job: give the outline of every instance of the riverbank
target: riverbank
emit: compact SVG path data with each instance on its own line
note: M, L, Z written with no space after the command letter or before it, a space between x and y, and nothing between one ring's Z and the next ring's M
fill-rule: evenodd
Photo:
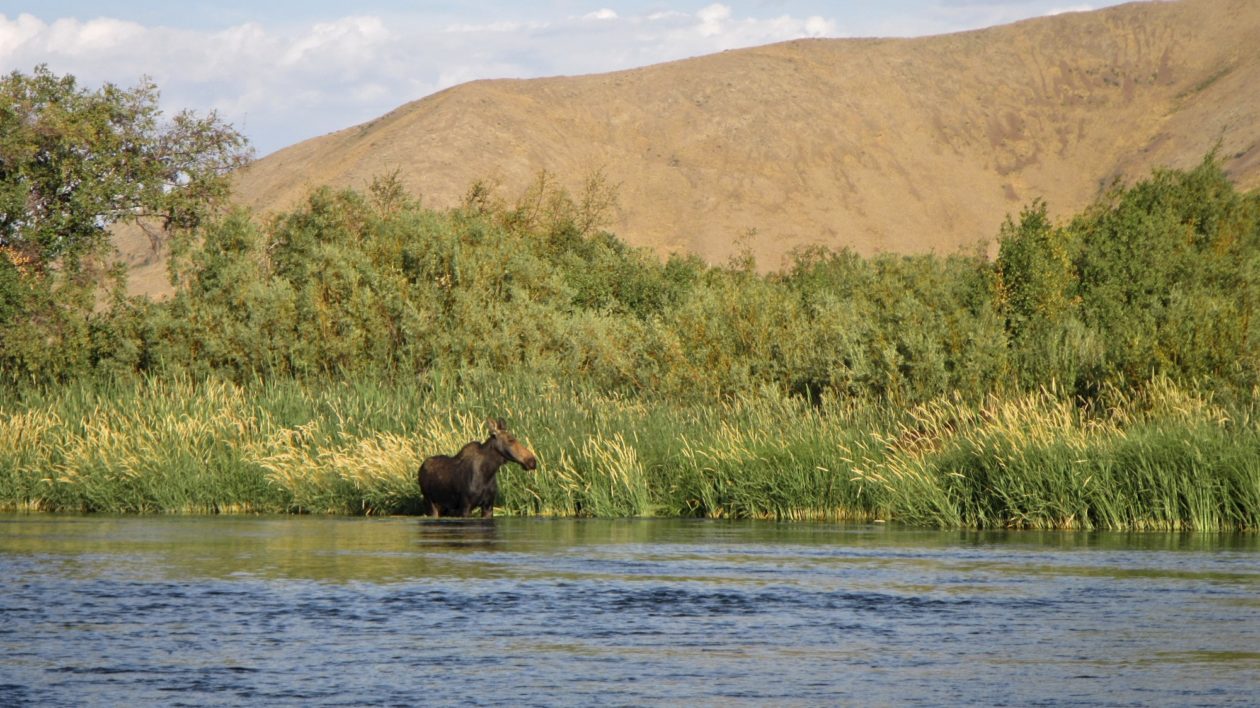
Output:
M0 510L150 513L219 513L410 514L421 510L415 472L425 455L454 452L471 439L485 439L484 418L501 416L541 461L534 473L509 465L500 472L500 514L616 517L651 516L800 519L866 519L945 528L1019 528L1251 530L1260 528L1260 429L1250 411L1229 409L1202 395L1158 379L1137 392L1108 391L1086 406L1054 390L971 402L946 398L907 408L824 399L814 403L768 391L709 404L654 402L545 380L489 376L456 384L437 377L408 382L306 383L287 381L241 385L220 381L141 379L126 383L64 385L5 401L0 411Z

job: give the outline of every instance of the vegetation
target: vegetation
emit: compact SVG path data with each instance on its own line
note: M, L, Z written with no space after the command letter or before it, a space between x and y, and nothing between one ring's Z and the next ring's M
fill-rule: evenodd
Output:
M129 90L108 83L93 92L79 87L73 76L57 76L41 65L29 76L16 71L0 79L0 362L9 380L50 381L85 374L84 353L93 345L87 313L92 310L101 276L107 275L121 292L125 270L107 267L110 226L121 223L137 224L159 243L170 237L190 234L209 219L229 195L230 173L250 158L244 137L212 115L204 118L183 111L166 124L161 119L157 87L147 80Z
M9 222L0 272L0 504L9 508L152 511L411 512L419 507L414 472L424 454L452 451L482 433L480 420L501 414L540 456L539 472L503 471L503 507L509 513L870 518L949 526L1256 529L1260 505L1260 437L1254 411L1260 372L1260 196L1236 191L1211 154L1193 171L1163 170L1132 186L1117 186L1079 216L1056 226L1038 202L1001 228L998 255L859 257L851 252L802 251L779 273L760 275L749 257L711 267L694 258L659 259L600 230L616 192L598 173L574 196L546 174L514 202L475 184L459 209L427 210L389 175L362 192L319 189L297 208L265 221L241 210L213 217L213 198L200 202L170 262L176 294L167 301L91 296L96 282L75 249L57 250L34 215ZM13 174L11 152L0 152L0 178ZM102 229L119 212L98 212L87 221Z

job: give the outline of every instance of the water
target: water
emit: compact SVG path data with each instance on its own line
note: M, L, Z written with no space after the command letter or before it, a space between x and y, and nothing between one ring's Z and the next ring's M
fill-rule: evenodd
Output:
M492 522L281 517L125 517L0 515L0 705L413 705L417 704L606 705L628 704L769 705L1255 705L1260 684L1260 538L1248 536L931 532L886 527L647 520L614 521L502 519Z

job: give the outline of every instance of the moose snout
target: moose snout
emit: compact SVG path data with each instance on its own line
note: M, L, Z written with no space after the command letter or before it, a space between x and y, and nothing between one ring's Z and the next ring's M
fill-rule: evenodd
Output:
M537 467L537 461L535 456L531 455L522 460L522 467L526 470L535 470Z

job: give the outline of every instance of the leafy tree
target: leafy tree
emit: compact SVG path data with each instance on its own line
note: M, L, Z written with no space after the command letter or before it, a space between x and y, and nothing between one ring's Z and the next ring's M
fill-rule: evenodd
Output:
M1102 345L1097 330L1086 326L1081 319L1077 260L1082 247L1078 230L1053 227L1050 221L1045 202L1038 200L1022 212L1018 222L1007 219L1000 231L1000 251L995 265L1000 309L1011 339L1012 356L1018 381L1026 388L1034 388L1053 382L1077 394L1087 394L1097 386L1103 370Z
M213 114L202 118L187 110L162 123L157 85L146 79L130 90L108 83L95 90L82 89L72 75L58 76L41 64L29 75L16 71L0 80L0 247L13 262L43 273L60 258L70 264L106 245L108 229L113 223L142 220L163 230L149 233L156 239L162 231L194 228L229 194L229 172L245 164L251 155L245 138Z
M1126 189L1117 189L1069 225L1082 245L1076 261L1082 316L1088 326L1104 333L1108 371L1117 383L1131 385L1161 374L1184 380L1214 381L1245 389L1255 384L1260 365L1255 314L1260 305L1260 213L1256 199L1237 193L1212 152L1193 171L1157 170L1152 177Z
M177 233L191 233L225 202L230 190L230 172L248 162L250 154L245 138L213 114L201 118L186 110L163 122L156 85L145 79L136 88L124 89L108 83L95 90L82 89L72 75L58 76L42 65L28 75L17 71L0 78L0 370L8 380L43 381L62 379L111 359L110 349L129 350L132 337L111 330L106 313L97 312L97 289L103 275L121 283L125 270L104 267L111 225L138 222L155 242ZM114 306L123 308L118 320L137 337L148 330L141 321L149 309L133 307L122 298L114 298ZM139 350L121 358L139 366L146 360Z
M1009 328L1017 339L1040 324L1056 322L1071 308L1070 292L1076 280L1073 265L1074 247L1067 233L1053 228L1048 217L1045 202L1038 200L1022 212L1018 224L1008 218L1001 229L997 271Z

